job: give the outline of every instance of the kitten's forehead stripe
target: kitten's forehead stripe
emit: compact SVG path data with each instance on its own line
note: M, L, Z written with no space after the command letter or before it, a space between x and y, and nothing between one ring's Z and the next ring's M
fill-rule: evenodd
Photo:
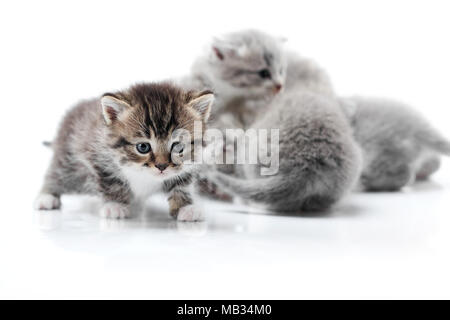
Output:
M178 122L176 121L174 113L172 111L171 116L171 117L168 123L167 124L166 129L167 133L169 133L177 126Z
M147 134L145 134L145 130L144 126L141 126L142 131L137 131L135 135L136 138L142 138L146 137L147 139Z
M176 117L176 113L185 102L185 98L180 90L169 85L149 86L137 85L131 90L130 95L132 95L136 104L138 104L142 107L144 114L144 122L143 126L145 136L146 135L149 139L152 131L156 137L166 137L172 128L177 125Z
M151 120L148 108L145 108L144 106L144 118L145 116L143 128L145 136L150 139L151 138L150 129L148 128L151 128L154 133L155 131L155 129Z

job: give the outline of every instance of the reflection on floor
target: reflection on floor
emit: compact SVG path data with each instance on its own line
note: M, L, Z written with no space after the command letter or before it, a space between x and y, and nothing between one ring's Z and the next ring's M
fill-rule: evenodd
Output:
M33 212L25 202L10 214L4 212L0 233L1 253L0 297L59 298L334 298L449 297L450 199L450 170L442 170L433 181L418 184L399 193L353 194L343 201L331 212L318 215L302 215L276 214L242 205L205 201L206 222L184 223L173 221L167 213L167 206L164 197L157 197L150 200L141 214L130 220L104 220L97 216L99 200L86 197L63 197L63 211Z

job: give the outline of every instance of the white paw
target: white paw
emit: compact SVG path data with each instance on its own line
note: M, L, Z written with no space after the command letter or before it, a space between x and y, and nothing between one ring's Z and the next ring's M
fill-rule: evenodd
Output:
M39 194L37 198L34 203L34 208L37 210L50 210L59 209L61 205L60 198L50 194L42 193L44 194Z
M179 209L178 215L177 218L178 221L192 222L196 221L200 221L204 220L204 216L203 212L200 208L193 205L188 205Z
M122 204L114 202L106 202L102 207L100 210L100 216L104 218L115 219L122 219L129 218L130 216L130 211L128 207Z

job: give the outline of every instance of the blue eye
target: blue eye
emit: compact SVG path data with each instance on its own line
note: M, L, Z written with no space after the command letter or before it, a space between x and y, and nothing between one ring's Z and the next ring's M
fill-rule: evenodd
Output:
M271 74L269 70L267 69L263 69L258 72L259 76L264 79L269 79L271 78Z
M150 152L151 151L151 147L149 143L138 143L136 146L137 151L142 154L145 154Z

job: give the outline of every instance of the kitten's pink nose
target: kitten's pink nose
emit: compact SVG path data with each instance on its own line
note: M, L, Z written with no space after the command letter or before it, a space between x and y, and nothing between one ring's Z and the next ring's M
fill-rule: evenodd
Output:
M274 86L274 91L275 93L279 93L281 90L283 86L279 83L276 83Z
M169 164L167 163L158 163L154 165L156 166L155 167L159 169L162 172L167 168Z

